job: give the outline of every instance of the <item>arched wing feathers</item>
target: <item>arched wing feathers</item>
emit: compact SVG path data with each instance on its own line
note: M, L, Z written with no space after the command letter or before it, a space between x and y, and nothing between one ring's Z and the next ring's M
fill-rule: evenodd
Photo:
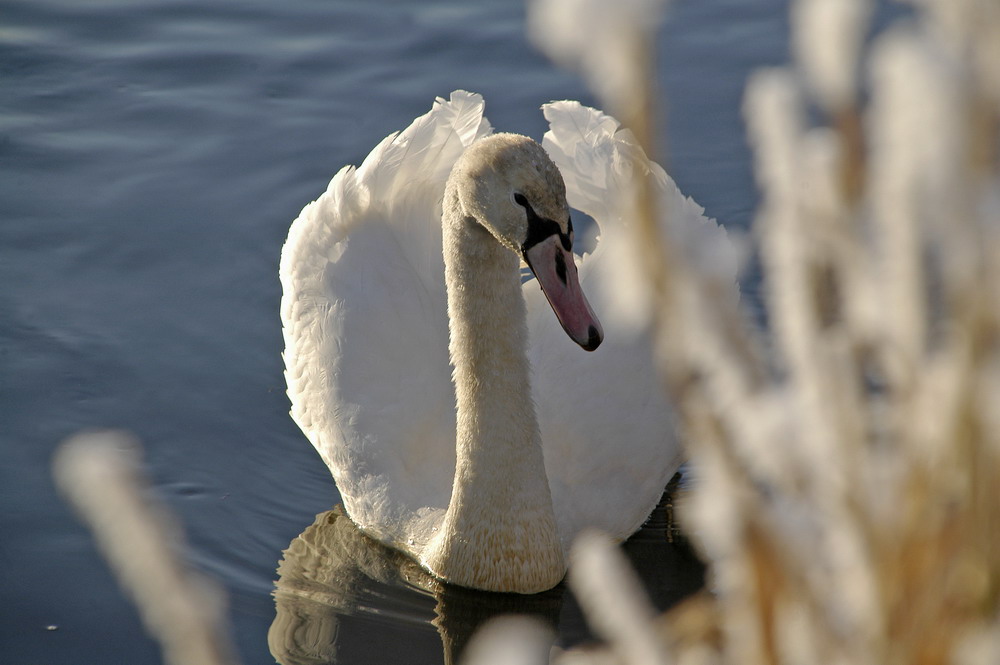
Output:
M285 344L284 359L292 416L330 467L348 512L361 527L390 542L404 537L416 513L447 506L454 466L454 401L447 350L448 334L440 234L441 196L452 165L469 143L491 131L480 95L458 91L447 101L439 98L430 111L401 132L386 137L357 168L342 168L319 199L305 207L292 225L282 253L279 273L283 289L281 312Z

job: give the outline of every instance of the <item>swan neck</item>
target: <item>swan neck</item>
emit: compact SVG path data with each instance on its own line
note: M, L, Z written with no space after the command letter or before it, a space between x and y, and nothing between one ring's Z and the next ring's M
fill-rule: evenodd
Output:
M443 240L448 304L451 357L457 402L456 467L452 495L430 564L432 571L451 581L476 588L533 593L557 585L566 569L558 536L544 463L540 434L531 394L525 302L521 290L518 256L500 244L479 222L461 213L453 189L446 189Z
M540 435L530 389L530 366L526 355L527 335L525 304L521 292L517 256L497 243L474 221L468 220L456 240L467 249L446 260L446 271L452 273L449 279L450 356L454 367L459 425L458 447L473 465L481 458L511 457L526 450L541 449ZM468 245L484 244L468 252ZM501 440L508 445L496 446Z

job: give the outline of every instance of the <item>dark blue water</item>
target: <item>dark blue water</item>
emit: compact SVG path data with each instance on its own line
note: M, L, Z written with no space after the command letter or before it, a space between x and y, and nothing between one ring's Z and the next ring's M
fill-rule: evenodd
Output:
M540 137L545 127L538 105L561 97L596 103L577 78L550 65L523 38L523 7L509 0L412 2L246 1L4 0L0 8L0 535L0 662L158 663L159 655L83 529L58 497L49 477L50 457L59 440L85 427L121 427L143 440L155 489L187 527L193 563L222 582L229 593L231 625L245 663L272 663L267 634L277 611L271 593L282 551L339 498L325 467L288 416L280 354L278 254L290 222L343 164L358 163L379 140L427 110L434 98L459 87L484 93L493 126ZM688 0L675 3L662 35L660 85L667 104L668 168L682 189L728 226L747 226L755 201L739 110L745 77L751 69L787 59L785 5L777 0ZM438 662L444 629L430 623L441 603L481 605L480 600L437 599L401 588L388 578L352 586L357 606L338 622L339 662ZM636 555L652 583L670 587L669 570L656 556ZM567 642L583 631L570 605L542 610L564 616Z

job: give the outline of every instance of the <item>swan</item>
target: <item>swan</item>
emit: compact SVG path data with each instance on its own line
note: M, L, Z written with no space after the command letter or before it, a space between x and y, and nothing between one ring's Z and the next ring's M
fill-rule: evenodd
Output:
M345 166L291 224L279 264L285 371L292 416L332 472L346 512L364 533L411 556L426 570L446 582L489 591L536 593L557 585L565 574L568 546L581 530L595 526L621 541L640 528L683 459L671 412L654 372L648 333L623 316L599 322L595 312L615 312L628 284L615 244L628 234L613 202L638 167L651 172L672 231L706 269L733 273L724 230L679 191L663 170L646 158L614 118L574 102L555 102L542 107L551 127L540 144L524 136L492 132L480 95L457 90L404 130L384 138L358 167ZM602 234L594 252L575 258L570 205L594 218ZM525 260L536 279L522 279L521 260Z

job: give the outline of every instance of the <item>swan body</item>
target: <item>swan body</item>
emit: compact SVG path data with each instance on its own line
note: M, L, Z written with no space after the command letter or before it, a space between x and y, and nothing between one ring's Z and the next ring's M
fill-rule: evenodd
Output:
M480 95L457 91L401 132L385 138L358 167L344 167L319 199L305 207L290 229L280 263L285 371L292 416L331 469L348 515L369 535L416 558L428 571L452 583L495 591L536 592L555 586L564 575L569 544L582 529L595 526L622 540L641 526L682 459L670 407L662 395L652 363L649 337L639 326L605 319L603 332L593 312L614 311L628 279L614 262L614 239L628 235L613 203L637 167L652 172L674 236L705 267L733 280L735 264L724 233L694 202L682 196L662 169L647 160L613 118L570 101L543 106L550 128L541 145L518 135L492 133ZM578 262L572 258L569 205L594 217L602 235L595 251ZM522 284L518 265L524 258L537 277Z

